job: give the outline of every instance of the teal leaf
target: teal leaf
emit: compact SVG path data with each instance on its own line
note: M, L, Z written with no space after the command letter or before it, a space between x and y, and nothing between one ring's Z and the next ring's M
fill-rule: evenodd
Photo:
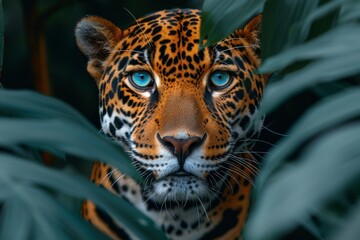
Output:
M121 223L127 226L127 229L140 239L166 239L159 227L154 224L152 220L142 214L140 211L125 200L115 195L104 189L98 187L84 178L74 174L68 174L47 168L33 163L21 158L15 157L11 155L1 153L0 157L2 165L0 169L0 183L11 180L7 186L16 194L17 199L27 202L28 208L34 210L34 215L39 214L44 210L41 220L45 218L52 220L55 214L61 220L64 228L71 227L71 220L74 224L74 228L84 226L78 224L84 224L73 218L78 214L71 213L71 215L59 216L59 214L63 214L60 207L50 204L56 204L42 195L41 199L37 199L41 193L33 194L28 194L20 188L35 186L40 185L71 196L82 199L86 198L92 201ZM40 222L40 226L44 226L40 231L52 231L45 222ZM54 235L53 231L48 233L42 233L46 236ZM86 234L86 232L81 232L77 231L78 234ZM16 178L17 184L12 183ZM84 240L89 238L80 238ZM16 226L13 221L12 225Z
M267 1L264 8L262 24L261 41L261 47L262 49L261 56L264 61L269 57L277 54L293 46L300 44L307 39L309 28L301 36L299 30L301 23L317 6L319 1L317 0L274 0L270 1Z
M201 40L207 39L205 46L210 46L221 40L229 35L237 29L243 28L248 21L253 17L260 13L266 0L247 1L245 0L229 0L225 1L211 0L206 0L203 4L202 9Z
M274 72L280 70L297 61L316 59L335 58L340 55L345 55L354 51L356 52L360 51L360 30L360 24L347 24L349 25L339 26L315 39L301 45L296 46L264 60L259 70L261 72Z
M84 127L78 123L66 120L54 119L49 120L39 119L26 119L0 118L0 146L6 146L17 145L21 144L26 145L30 142L32 147L37 147L38 149L45 150L57 149L56 154L59 150L65 153L74 155L85 159L94 161L99 160L106 162L112 166L120 168L122 172L136 179L140 179L139 173L133 167L128 157L120 147L105 139L105 137L96 132Z
M360 62L360 51L356 49L355 50L346 54L342 54L336 57L321 59L314 61L310 64L299 71L288 74L281 80L273 83L266 88L262 102L263 102L262 109L266 112L271 112L281 105L286 100L300 92L317 84L331 81L335 81L341 78L349 77L354 75L360 73L360 68L355 63Z
M360 89L355 88L351 90L346 90L338 94L325 98L320 102L316 104L303 115L301 119L292 127L288 133L288 137L284 138L271 153L268 157L262 173L258 179L258 189L261 189L262 185L266 185L266 183L270 177L270 175L277 171L277 169L281 167L285 160L293 153L308 139L310 139L317 134L332 126L336 126L341 123L360 116L360 104L355 104L360 98Z
M301 223L301 219L305 219L318 212L321 206L334 199L350 186L359 179L360 165L360 153L359 149L360 137L360 125L358 122L333 131L319 138L307 148L296 162L289 163L276 173L276 177L268 179L267 185L258 196L258 200L254 208L253 216L249 220L247 228L248 239L278 238L282 234L284 234L292 228Z

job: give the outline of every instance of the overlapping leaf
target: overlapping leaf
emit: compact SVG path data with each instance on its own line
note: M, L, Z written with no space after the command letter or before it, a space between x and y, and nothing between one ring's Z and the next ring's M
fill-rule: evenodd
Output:
M139 176L124 152L119 146L107 140L94 129L89 122L76 111L60 101L34 93L26 91L14 91L0 90L0 109L2 117L0 119L0 150L8 149L13 155L1 153L0 184L1 188L0 201L4 204L1 212L2 224L0 235L3 239L11 239L10 236L15 236L19 239L51 239L55 238L68 239L104 239L103 235L81 219L78 212L70 211L56 201L54 197L46 189L80 199L90 199L124 225L140 239L164 239L163 234L152 221L123 199L118 198L109 192L94 185L84 178L75 173L69 174L43 167L31 161L36 158L36 150L43 150L60 155L70 154L89 160L100 160L119 168L123 172L139 180ZM21 217L22 230L14 234L14 229L16 217ZM26 215L23 209L32 209Z
M73 231L84 239L98 239L99 233L92 231L88 232L84 230L85 222L79 218L78 214L70 213L67 211L62 211L60 206L50 197L38 189L33 186L41 185L72 196L78 198L82 199L86 198L91 200L128 228L133 233L140 239L164 239L163 233L154 223L128 202L114 195L108 191L98 187L91 183L85 178L72 174L68 174L40 166L23 159L7 154L0 154L2 166L0 170L1 179L5 183L10 190L10 195L17 201L16 206L22 206L24 205L33 211L27 217L22 214L15 208L7 209L10 219L4 220L10 222L12 215L24 216L27 220L24 225L32 224L32 217L42 221L55 221L49 225L48 233L42 236L57 236L60 234L66 234L56 227L56 223L61 225L69 230ZM9 199L9 196L3 196L1 200ZM12 184L15 179L19 184ZM43 227L39 230L44 231ZM39 225L43 226L43 222ZM6 230L4 234L7 235Z
M219 41L227 36L237 29L243 28L248 21L253 17L260 13L266 0L247 1L249 0L238 0L216 1L209 1L204 1L202 9L201 39L207 39L205 46L209 46Z
M328 202L335 199L356 181L360 180L359 174L360 170L360 153L359 149L360 137L360 124L356 123L339 129L329 134L325 135L312 144L295 163L290 163L286 166L272 178L266 188L263 188L261 194L258 195L258 201L254 209L253 217L250 219L247 231L250 239L278 238L283 233L289 231L300 223L302 219L309 218L310 214L315 214ZM270 221L268 216L275 216Z

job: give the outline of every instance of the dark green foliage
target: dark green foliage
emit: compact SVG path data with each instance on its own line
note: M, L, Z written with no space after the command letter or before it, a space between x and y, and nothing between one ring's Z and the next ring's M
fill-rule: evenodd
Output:
M60 203L61 196L69 196L74 199L90 199L128 227L140 239L163 239L163 233L153 224L154 223L126 201L115 196L111 193L90 183L88 179L75 170L57 169L51 169L42 165L40 150L45 151L64 159L66 155L70 155L93 161L99 159L119 168L135 179L139 179L138 174L121 148L103 137L91 124L76 111L58 100L27 91L18 91L0 90L0 97L0 161L1 166L0 171L0 201L3 205L1 210L0 239L104 239L105 237L82 219L79 213L80 209L69 209ZM21 231L15 229L20 223Z
M0 79L1 81L2 73L3 59L4 41L4 28L3 24L4 22L3 17L2 0L0 0ZM1 88L1 84L0 82L0 86Z
M225 37L233 32L236 28L241 28L253 17L261 12L265 0L248 1L246 0L234 0L218 1L214 0L212 1L204 1L202 9L202 18L201 35L201 39L207 39L205 46L209 46L219 41Z
M316 239L356 239L360 233L359 211L360 161L360 107L359 103L360 97L359 79L360 71L360 17L359 12L360 2L352 0L267 0L263 9L262 34L261 38L263 63L258 71L268 73L278 73L271 78L263 99L263 111L270 114L292 105L296 108L295 100L298 95L307 96L311 93L316 95L320 102L312 104L301 116L302 109L292 109L291 112L300 112L300 116L287 133L265 157L263 161L264 165L261 173L258 177L255 191L255 202L245 231L247 239L268 239L291 238L305 239L311 236ZM233 27L229 24L238 20L238 16L232 15L227 22L213 18L204 23L223 24L229 32L240 26ZM212 8L210 16L216 16L222 13L219 9ZM241 11L234 2L229 7L234 11ZM204 35L210 34L208 26L204 28ZM219 1L206 1L209 6ZM253 0L238 2L253 4ZM216 39L225 38L223 34ZM283 117L286 122L286 112Z

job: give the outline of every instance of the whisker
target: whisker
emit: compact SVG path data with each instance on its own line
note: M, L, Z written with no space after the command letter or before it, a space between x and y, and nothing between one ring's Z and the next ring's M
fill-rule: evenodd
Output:
M245 38L227 38L225 39L220 41L213 46L213 49L219 45L219 44L232 40L240 40Z
M113 174L116 170L117 170L119 169L115 168L113 170L108 173L101 179L100 184L102 184L105 179L105 177L107 182L104 184L108 184L106 183L110 180L109 179Z
M146 41L144 42L146 42L146 46L147 46L151 47L147 50L150 50L152 47L151 41L149 40L145 34L144 30L143 29L134 15L126 8L123 9L126 10L133 18L137 24L139 28L140 28L143 35Z
M121 185L121 181L125 176L126 175L122 175L119 177L112 183L111 188L113 188L113 186L119 182L120 182Z
M238 46L230 48L220 51L220 53L231 50L235 49L244 48L250 48L258 46L254 44L251 45L245 46Z
M238 140L239 141L246 142L251 141L250 144L253 142L258 142L267 144L273 147L275 147L277 146L269 142L262 140L258 139L254 139L248 138L250 139Z
M260 171L257 167L252 165L248 162L245 161L247 160L239 159L236 160L240 162L236 162L238 163L242 166L247 168L251 173L251 174L256 175L258 175ZM226 164L228 164L237 170L241 171L242 169L234 163L230 161Z
M135 50L114 50L111 52L127 52L136 53L143 54L143 52Z
M235 171L234 169L228 168L224 166L220 165L220 167L221 167L236 174L238 174L242 177L246 179L248 181L255 187L256 187L253 182L253 181L249 175L244 171L240 169L236 169L240 172ZM240 185L241 185L237 179L233 176L230 174L229 176L233 178L233 180L234 180Z
M225 176L221 176L221 174L217 172L213 172L213 174L222 179L223 179L224 183L228 189L232 192L233 192L233 188L229 180L225 178L223 177ZM215 182L216 182L216 179L213 178Z
M212 223L207 213L207 211L204 205L198 195L195 193L195 195L199 201L203 209L205 215L207 219L210 224L211 226L212 224Z
M278 135L283 137L287 137L290 135L286 134L282 134L270 129L269 127L268 129L268 126L263 125L262 128L270 132L271 133L276 134L274 135Z

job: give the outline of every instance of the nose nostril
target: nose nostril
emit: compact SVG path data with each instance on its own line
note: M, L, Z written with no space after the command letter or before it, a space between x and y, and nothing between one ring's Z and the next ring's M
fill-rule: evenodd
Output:
M180 139L170 136L160 137L159 133L157 136L158 140L176 156L179 162L181 167L182 167L186 158L191 152L196 147L201 145L204 140L206 136L206 133L202 138L200 137L194 136L184 139Z

